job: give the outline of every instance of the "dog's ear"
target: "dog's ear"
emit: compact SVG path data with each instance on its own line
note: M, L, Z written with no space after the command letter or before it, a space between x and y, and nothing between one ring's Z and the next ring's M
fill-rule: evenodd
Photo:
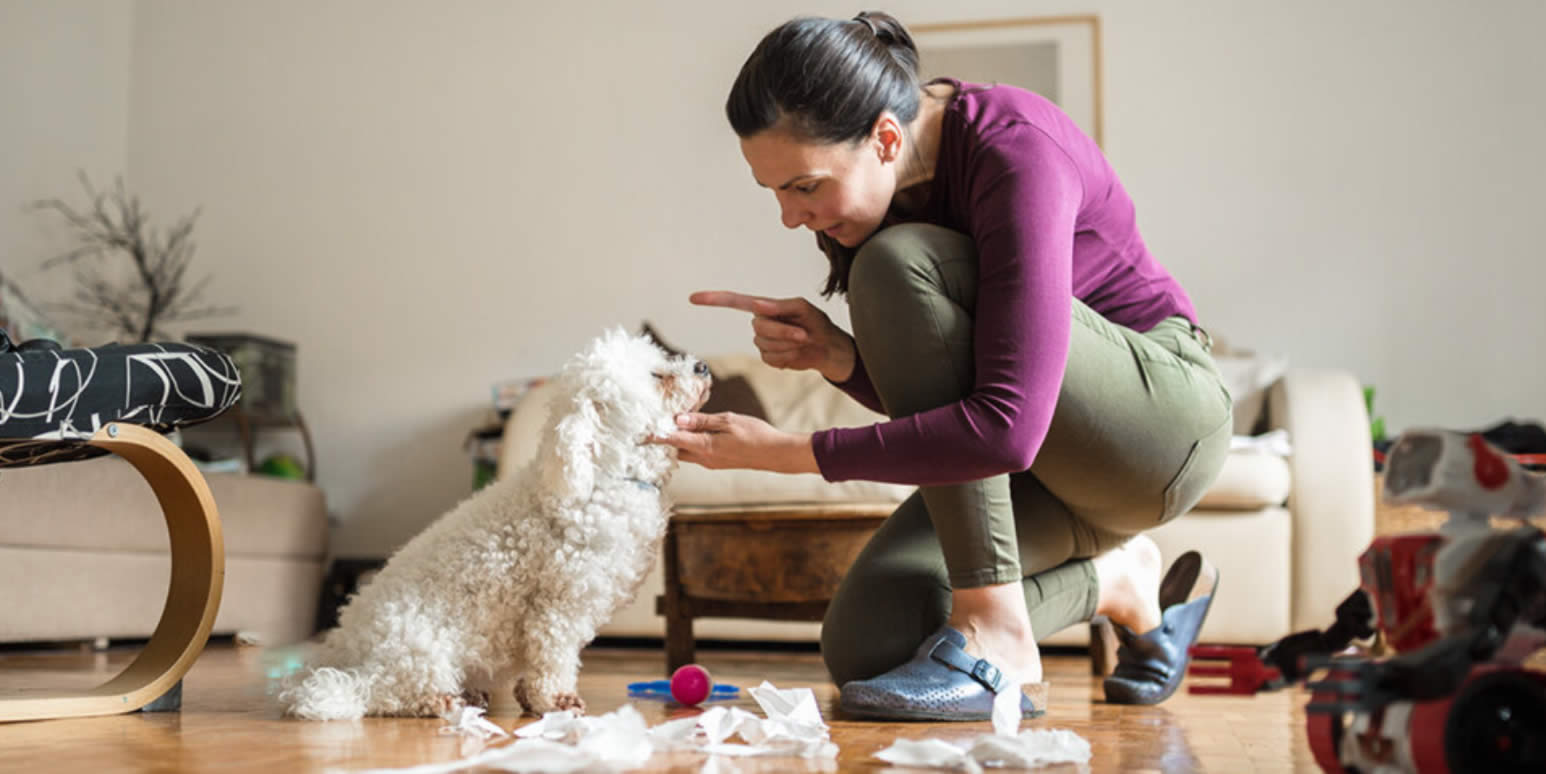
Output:
M592 488L594 483L594 456L596 452L597 434L600 419L596 402L582 399L571 413L559 421L555 429L554 457L544 469L544 484L546 489L564 500L585 496Z

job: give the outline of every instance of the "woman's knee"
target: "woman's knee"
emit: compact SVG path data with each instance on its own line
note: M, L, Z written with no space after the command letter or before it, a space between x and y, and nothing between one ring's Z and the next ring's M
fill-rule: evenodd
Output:
M936 284L939 278L935 267L940 258L958 254L971 255L973 248L970 238L965 235L937 225L922 223L903 223L882 229L868 239L857 252L849 276L849 296L852 303L861 304L867 299L879 296L888 304L894 303L897 292L917 287L920 282Z
M821 630L821 652L832 681L840 686L850 681L875 677L909 660L920 642L945 622L949 608L949 592L936 579L904 579L872 577L855 579L859 582L851 585L846 577L842 589L829 605Z

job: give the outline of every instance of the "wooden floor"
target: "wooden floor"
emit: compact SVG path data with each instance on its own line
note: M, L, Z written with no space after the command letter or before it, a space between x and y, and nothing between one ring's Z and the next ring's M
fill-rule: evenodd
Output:
M262 649L213 644L185 679L183 709L180 713L142 714L0 725L0 772L94 771L199 772L263 771L275 774L404 766L454 760L464 755L461 738L436 733L444 722L432 719L369 719L359 722L310 722L281 718L270 696L273 682L268 676L282 658ZM1305 693L1295 691L1248 698L1191 696L1181 692L1159 707L1124 707L1100 703L1100 682L1089 675L1087 657L1051 654L1046 661L1052 688L1048 715L1021 727L1068 728L1088 739L1094 750L1089 772L1314 772L1303 731ZM700 650L699 659L719 681L741 686L743 699L731 705L762 714L744 690L766 679L781 688L812 687L840 751L835 768L788 759L726 760L720 771L880 771L888 767L872 755L898 738L964 740L991 730L989 724L892 724L843 720L836 708L837 695L815 653L758 653ZM34 653L0 652L0 690L26 686L86 686L110 676L133 652L54 651ZM587 651L580 689L593 715L627 704L626 683L658 677L664 666L659 651L596 649ZM660 753L645 771L697 772L707 760L703 755ZM657 702L632 701L652 725L694 711ZM489 717L506 728L526 723L500 702ZM1068 765L1040 771L1073 771Z

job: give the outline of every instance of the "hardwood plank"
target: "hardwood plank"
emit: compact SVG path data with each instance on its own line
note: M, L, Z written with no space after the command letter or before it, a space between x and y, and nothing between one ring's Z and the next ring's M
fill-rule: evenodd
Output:
M472 751L460 737L438 735L439 719L368 719L358 722L319 723L282 718L270 695L274 684L265 672L276 666L277 653L216 643L205 652L185 679L183 712L0 724L0 771L300 772L406 766L457 759ZM1090 772L1316 771L1305 740L1302 690L1251 698L1190 696L1182 692L1158 707L1126 707L1100 703L1100 680L1090 675L1086 656L1051 654L1046 661L1051 688L1049 714L1022 727L1069 728L1089 740L1094 751ZM742 687L742 699L728 704L761 714L745 690L767 679L782 688L812 687L841 751L835 769L788 759L727 761L729 771L878 771L886 765L871 756L898 738L964 740L991 730L990 724L877 723L842 720L836 709L837 689L828 682L817 654L699 650L698 658L719 680ZM57 651L40 653L0 653L0 685L10 688L67 683L89 685L126 663L134 652ZM591 649L586 654L580 689L594 715L628 704L628 682L659 677L663 662L660 650ZM658 753L643 772L698 771L703 755ZM651 725L696 711L653 701L632 700ZM506 729L532 720L518 718L512 701L500 699L489 716Z

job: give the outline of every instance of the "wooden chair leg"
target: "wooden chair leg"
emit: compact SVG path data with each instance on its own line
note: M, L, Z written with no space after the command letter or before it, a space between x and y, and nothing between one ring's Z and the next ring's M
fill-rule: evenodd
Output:
M665 644L666 656L666 674L672 674L680 667L693 662L695 658L695 638L692 618L684 616L667 616Z
M1110 620L1102 616L1090 621L1090 639L1089 646L1092 674L1098 677L1105 677L1110 675L1117 666L1117 652L1119 645L1114 626Z
M224 577L223 536L215 503L204 477L180 449L155 432L137 425L112 423L98 430L88 442L130 461L150 485L165 515L170 538L171 568L169 590L159 623L142 651L122 672L98 687L83 691L36 689L0 692L0 722L114 714L138 710L167 693L183 678L207 642L220 603ZM111 511L110 501L103 510Z
M666 674L673 674L676 669L693 661L695 657L695 641L693 627L693 612L681 584L678 550L678 530L676 524L669 522L663 548L664 576L664 591L658 602L659 612L665 619L665 642Z

